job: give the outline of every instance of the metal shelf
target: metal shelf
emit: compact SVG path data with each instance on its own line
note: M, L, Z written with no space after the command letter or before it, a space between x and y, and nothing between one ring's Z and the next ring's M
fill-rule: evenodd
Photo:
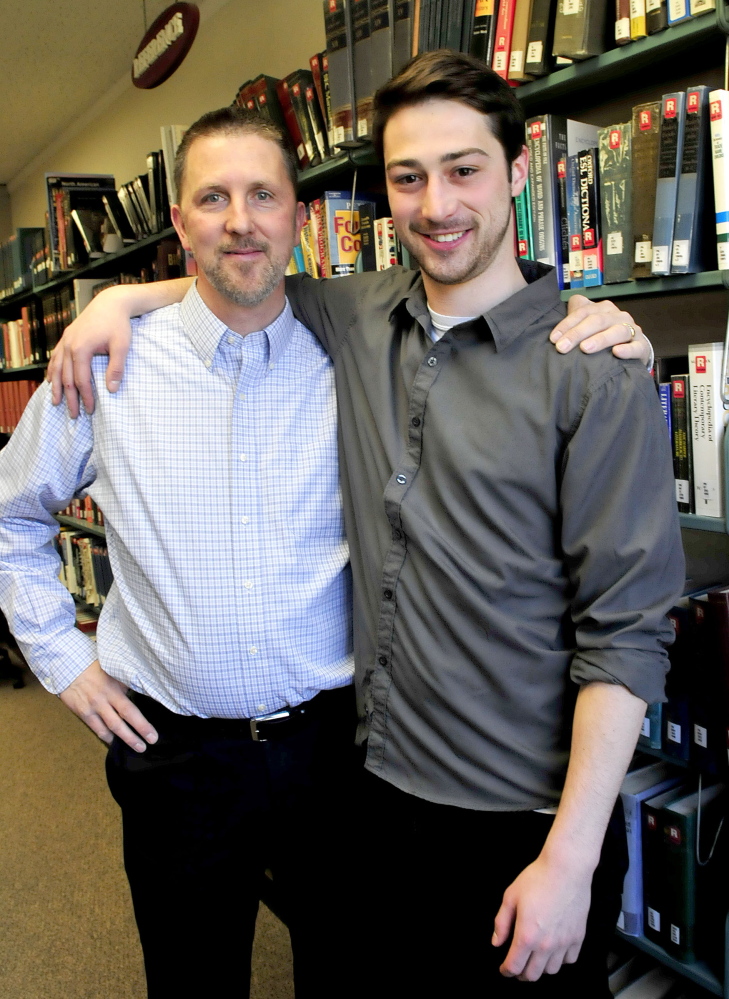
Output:
M617 935L622 939L628 942L660 962L671 970L699 985L716 995L724 997L727 995L721 982L704 962L686 964L676 959L662 948L645 938L628 935L617 929Z
M563 301L567 301L573 294L580 294L592 300L609 299L625 297L638 297L656 295L665 295L709 288L726 288L725 282L729 276L729 271L720 271L716 270L690 274L633 280L622 283L562 290L560 294Z
M102 257L95 259L83 267L69 271L64 272L50 281L7 297L0 300L0 308L22 304L33 296L41 295L71 282L75 279L89 276L103 268L108 268L113 264L156 244L164 239L176 236L175 228L171 227L153 234L126 246L121 250L115 253L106 254Z
M55 518L61 525L71 527L85 533L93 534L105 538L106 536L105 527L94 524L82 519L61 514L56 514Z

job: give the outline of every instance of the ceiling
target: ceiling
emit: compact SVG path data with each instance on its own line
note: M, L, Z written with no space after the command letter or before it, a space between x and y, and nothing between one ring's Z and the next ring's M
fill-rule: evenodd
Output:
M145 12L148 26L172 0L7 0L0 0L0 63L3 69L0 97L0 185L7 183L131 70L132 59L145 32Z

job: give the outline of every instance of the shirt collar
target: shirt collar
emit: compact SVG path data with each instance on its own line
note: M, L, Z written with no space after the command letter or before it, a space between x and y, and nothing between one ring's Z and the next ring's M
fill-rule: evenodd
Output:
M185 332L193 347L207 367L211 366L216 352L223 337L230 333L236 336L240 335L229 329L204 303L197 289L196 280L186 294L180 306L180 314ZM262 332L265 334L269 354L268 361L272 364L276 363L283 354L291 339L296 321L287 298L283 310Z
M553 267L528 260L517 260L527 285L483 316L493 337L497 351L505 348L521 333L560 303L556 271ZM421 276L419 272L412 284L392 310L391 317L404 307L410 315L428 330L430 319Z

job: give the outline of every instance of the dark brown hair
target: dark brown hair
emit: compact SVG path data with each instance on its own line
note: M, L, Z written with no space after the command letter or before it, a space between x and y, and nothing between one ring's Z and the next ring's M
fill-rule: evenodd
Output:
M281 150L285 166L295 192L298 184L296 157L287 134L274 123L264 118L254 111L233 105L205 113L192 125L186 131L176 153L174 168L174 180L178 202L181 192L187 155L190 145L198 138L219 134L227 135L246 134L254 134L274 142Z
M488 116L492 131L502 146L509 166L519 155L526 141L523 111L511 88L505 81L478 59L467 54L442 49L415 56L401 71L378 90L374 99L373 139L378 155L384 162L383 141L385 127L391 116L404 107L413 106L431 98L458 101Z

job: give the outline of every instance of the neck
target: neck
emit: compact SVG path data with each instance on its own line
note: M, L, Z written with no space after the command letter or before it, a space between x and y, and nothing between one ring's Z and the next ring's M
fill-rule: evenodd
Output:
M283 281L260 305L248 307L240 305L232 301L219 292L205 279L204 275L198 274L197 289L201 298L210 311L232 331L243 336L263 329L272 323L281 313L285 306L285 287Z
M509 254L499 253L492 263L482 273L463 283L450 285L439 283L423 272L423 281L428 303L432 309L443 315L452 316L475 316L484 314L526 286L526 282L511 251L511 241L509 241Z

